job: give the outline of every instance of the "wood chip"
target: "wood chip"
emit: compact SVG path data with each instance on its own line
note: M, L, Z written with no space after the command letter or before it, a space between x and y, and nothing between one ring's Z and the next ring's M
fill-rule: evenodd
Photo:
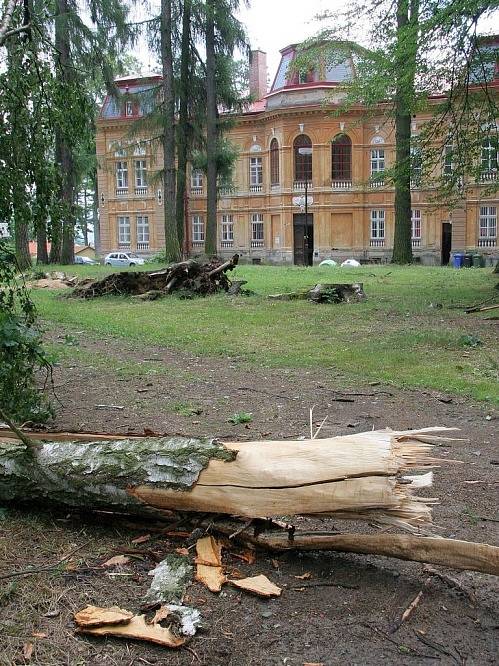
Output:
M131 543L136 544L141 544L146 542L150 540L152 535L148 534L136 538L131 541Z
M36 638L41 639L47 638L48 635L46 633L42 632L33 632L32 635L32 637Z
M76 613L74 617L75 621L80 628L95 628L104 625L119 625L129 623L133 617L133 613L119 608L115 606L107 608L97 607L90 605L84 609Z
M211 535L197 540L196 547L197 556L195 562L209 566L222 566L222 558L221 554L222 548L222 544L213 537Z
M236 587L263 597L269 598L275 596L280 596L282 591L281 589L273 583L264 575L258 575L260 576L250 577L240 580L230 580L229 582Z
M178 554L184 556L188 556L189 554L189 550L186 548L176 548L175 551Z
M34 644L30 642L28 642L23 645L23 652L22 650L23 657L25 661L29 661L31 660L34 648Z
M304 580L311 579L312 577L312 576L311 572L305 572L305 573L301 575L297 575L293 576L294 578Z
M122 565L126 564L130 562L130 558L123 555L117 555L104 562L101 566L105 567L109 567Z
M113 625L109 624L102 626L93 628L85 627L80 627L78 632L92 635L111 636L148 641L165 647L176 648L180 647L186 642L186 638L180 638L176 636L168 629L162 627L158 624L148 624L144 615L132 616L131 620L126 624L122 625Z
M197 556L195 560L197 567L195 579L205 585L211 592L220 592L224 583L228 581L223 572L222 565L222 544L211 536L200 538L196 543L196 548Z
M151 622L153 624L157 624L163 620L165 620L171 613L167 606L163 605L156 611L156 612Z

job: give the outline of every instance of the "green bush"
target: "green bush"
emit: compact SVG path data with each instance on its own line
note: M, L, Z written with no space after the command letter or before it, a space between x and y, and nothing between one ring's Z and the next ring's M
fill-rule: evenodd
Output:
M37 388L36 378L39 371L44 372L46 382L51 376L51 365L42 347L40 332L36 324L36 312L18 269L14 252L5 240L0 240L0 410L11 419L18 422L30 421L43 422L52 415L52 409L44 391Z

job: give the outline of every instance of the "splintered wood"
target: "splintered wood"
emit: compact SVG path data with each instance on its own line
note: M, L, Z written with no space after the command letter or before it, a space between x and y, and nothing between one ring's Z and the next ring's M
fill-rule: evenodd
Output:
M259 576L250 577L239 580L231 580L230 583L235 587L265 598L276 597L280 596L282 591L278 586L273 583L264 575L257 575Z
M144 615L135 616L131 613L115 607L103 608L89 606L75 614L75 621L78 626L78 632L92 635L111 636L148 641L165 647L178 648L186 642L185 638L178 637L169 629L163 627L153 621L149 624Z
M196 561L197 569L195 578L206 586L211 592L220 592L223 585L227 580L223 572L221 555L222 545L215 539L211 535L198 540L196 544L196 550L197 554Z

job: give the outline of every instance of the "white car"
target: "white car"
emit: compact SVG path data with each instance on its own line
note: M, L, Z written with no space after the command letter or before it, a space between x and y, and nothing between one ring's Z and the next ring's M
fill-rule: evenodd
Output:
M145 262L143 258L132 252L112 252L105 256L104 264L110 266L123 267L132 267L138 265L144 265Z
M76 264L87 265L98 265L98 262L91 258L84 256L80 256L76 255L74 259L74 263Z

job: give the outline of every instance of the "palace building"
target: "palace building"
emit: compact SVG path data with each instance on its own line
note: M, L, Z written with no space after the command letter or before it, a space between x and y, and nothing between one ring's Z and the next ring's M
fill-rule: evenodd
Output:
M221 256L239 253L242 261L257 263L287 263L310 265L326 258L383 262L391 259L394 228L394 185L383 180L383 173L394 161L394 130L382 115L366 119L361 108L336 118L329 112L343 99L342 83L356 75L353 60L302 75L290 73L289 66L297 50L294 44L282 50L280 66L268 91L266 53L253 50L250 65L250 87L255 102L238 116L227 137L240 149L230 185L219 187L218 218L218 251ZM154 177L162 163L161 149L145 135L132 131L143 112L143 93L159 85L160 76L139 78L126 77L116 81L125 102L107 96L97 122L97 153L99 165L100 254L127 249L143 255L154 255L164 248L163 194L161 181ZM483 142L480 182L466 184L462 200L452 209L435 206L430 191L420 186L416 168L412 184L412 241L415 258L425 264L447 264L452 252L480 252L490 264L499 256L497 237L498 196L490 186L499 179L497 143L492 139ZM206 182L203 172L190 170L186 219L186 236L189 250L193 255L204 251L206 207ZM416 134L426 118L414 117L411 130ZM499 86L499 71L496 67L490 86ZM453 164L443 156L442 170L452 170Z

